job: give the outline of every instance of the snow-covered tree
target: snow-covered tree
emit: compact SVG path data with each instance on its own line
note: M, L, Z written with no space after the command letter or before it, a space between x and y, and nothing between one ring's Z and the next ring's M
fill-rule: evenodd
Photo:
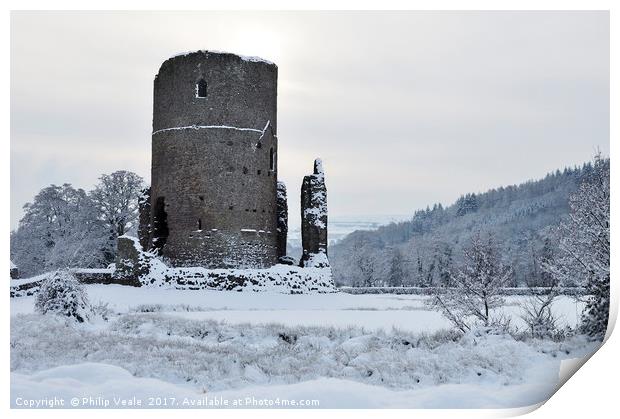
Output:
M388 269L387 276L387 280L388 286L394 287L398 287L403 285L405 281L404 262L403 256L401 251L397 248L393 248L390 252L389 264Z
M11 255L22 270L24 275L32 275L47 270L68 267L96 267L106 263L103 252L106 245L107 233L102 223L97 219L94 205L84 190L74 188L67 183L61 186L52 185L43 189L37 194L32 202L24 206L25 213L20 221L18 229L11 234Z
M51 313L75 319L79 322L84 322L89 320L93 316L93 311L84 288L70 271L66 270L61 270L55 272L43 281L36 296L35 303L35 309L37 313L44 314Z
M112 236L112 240L132 230L137 228L138 221L139 199L144 188L144 182L141 176L129 171L121 170L108 174L104 174L99 178L99 182L91 192L90 196L95 204L98 214L99 219L103 221L110 231Z
M381 270L380 260L372 250L371 244L367 240L362 237L355 245L351 256L352 260L351 271L354 286L371 287L376 285L378 274Z
M453 262L452 257L452 250L451 246L447 244L443 244L441 248L438 251L438 268L439 282L441 286L452 287L450 274L453 268L452 266Z
M463 250L463 263L452 274L450 280L453 287L438 291L436 295L427 302L434 308L437 309L458 328L463 331L469 330L473 325L478 324L486 326L493 325L497 319L493 319L490 311L503 305L505 300L501 297L501 290L509 281L512 274L511 269L501 262L493 236L489 235L485 240L479 232L472 237L470 246Z
M456 204L457 206L457 216L462 216L472 212L476 212L478 210L479 204L476 194L472 193L464 196L460 197Z
M545 269L555 277L560 285L577 285L585 287L589 296L583 316L582 328L585 333L596 339L602 339L606 331L609 313L610 257L610 238L609 234L610 220L610 161L597 155L593 165L579 188L569 199L570 211L568 219L560 224L558 230L560 255L545 265Z

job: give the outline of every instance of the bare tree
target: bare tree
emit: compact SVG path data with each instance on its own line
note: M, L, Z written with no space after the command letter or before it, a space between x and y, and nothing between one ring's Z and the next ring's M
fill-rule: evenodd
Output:
M111 239L114 240L119 236L123 235L132 229L137 227L138 213L138 200L144 187L144 181L140 176L132 172L122 170L109 174L104 174L99 178L100 182L90 194L91 198L95 204L97 209L99 218L103 221L110 230L112 235Z
M355 243L351 257L352 261L352 274L355 278L353 281L354 286L369 287L375 286L376 279L376 275L380 265L375 253L370 249L370 245L363 238Z
M547 287L530 287L531 296L521 305L522 312L521 317L529 328L530 333L533 337L540 338L550 337L558 330L557 323L557 319L552 310L553 303L558 294L558 289L555 283Z
M500 317L492 318L492 310L503 305L505 300L501 297L501 291L511 279L512 270L501 262L493 237L489 235L485 240L479 232L472 237L470 246L463 250L463 264L452 273L451 280L453 287L440 290L428 302L433 308L437 309L457 327L464 332L476 324L487 326L500 322Z

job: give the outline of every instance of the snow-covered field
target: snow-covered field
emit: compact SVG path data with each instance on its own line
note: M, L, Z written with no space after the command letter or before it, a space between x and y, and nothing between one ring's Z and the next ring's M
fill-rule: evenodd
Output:
M378 295L325 294L295 295L260 292L189 291L109 285L91 285L86 287L91 303L108 303L109 321L99 320L89 324L76 324L51 316L33 314L34 297L11 298L11 404L18 407L18 400L57 396L66 399L89 396L107 398L115 408L113 396L141 399L143 407L149 407L150 397L175 398L175 408L242 398L242 407L259 407L251 399L268 399L266 407L286 407L281 401L318 400L318 407L513 407L529 405L545 400L556 388L561 360L586 356L596 347L577 336L564 342L520 340L479 330L462 337L448 331L450 325L440 314L426 309L423 296L382 294ZM553 308L564 325L575 326L582 306L569 297L560 297ZM507 305L503 309L517 327L522 326L519 303L526 297L506 297Z
M450 323L438 312L429 310L424 303L427 296L379 294L352 295L347 293L293 295L265 292L190 291L154 288L140 288L117 285L88 285L87 292L92 303L107 303L110 309L118 313L147 309L195 320L210 319L234 324L247 323L255 324L278 323L288 326L314 326L341 327L356 326L371 330L396 328L407 332L433 332L450 327ZM554 311L559 318L559 324L573 327L577 324L583 305L568 296L560 296L555 304ZM527 297L511 296L505 298L506 304L503 311L511 315L515 326L524 326L519 316L521 311L519 304ZM11 299L11 313L33 313L34 297Z

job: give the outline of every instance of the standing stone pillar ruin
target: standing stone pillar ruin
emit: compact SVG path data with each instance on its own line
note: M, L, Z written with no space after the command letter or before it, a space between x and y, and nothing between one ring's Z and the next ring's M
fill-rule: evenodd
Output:
M138 200L139 212L139 217L138 236L141 247L145 251L149 251L152 245L150 241L152 232L150 216L151 210L151 188L149 187L143 190Z
M276 205L277 211L277 254L279 259L286 256L287 250L288 217L287 194L286 185L281 181L277 181L277 201Z
M314 163L314 169L313 174L304 177L301 189L301 227L303 252L300 262L300 267L328 267L327 248L328 243L327 238L327 194L323 168L321 159L316 159Z

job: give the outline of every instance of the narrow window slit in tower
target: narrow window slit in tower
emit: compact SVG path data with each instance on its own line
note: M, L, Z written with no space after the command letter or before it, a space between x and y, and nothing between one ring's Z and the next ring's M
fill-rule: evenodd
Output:
M261 170L257 170L257 174L260 175L261 175Z
M202 223L200 218L198 218L197 222L198 230L202 230Z
M270 170L275 170L275 153L273 148L274 147L270 148Z
M206 80L202 79L200 80L199 80L196 86L196 97L199 98L206 98L207 94L207 85Z

